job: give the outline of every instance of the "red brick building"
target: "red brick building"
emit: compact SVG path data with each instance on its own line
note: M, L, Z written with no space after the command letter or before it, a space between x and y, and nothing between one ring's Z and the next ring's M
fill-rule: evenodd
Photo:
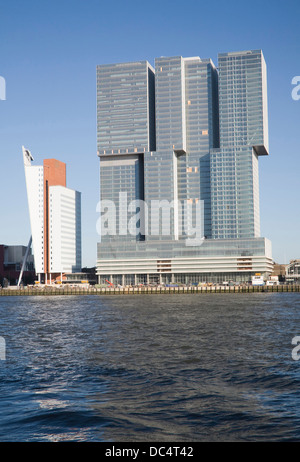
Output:
M11 285L16 285L18 281L22 265L26 250L26 246L14 246L0 245L0 285L4 285L8 283ZM29 253L26 266L24 271L22 280L24 284L30 284L34 283L35 277L34 262L33 257L31 253Z

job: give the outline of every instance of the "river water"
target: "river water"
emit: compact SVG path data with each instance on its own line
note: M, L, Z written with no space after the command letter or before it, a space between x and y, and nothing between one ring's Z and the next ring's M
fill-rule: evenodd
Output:
M300 293L258 293L254 294L210 294L180 295L0 297L0 335L5 341L5 359L0 360L0 441L74 441L120 442L249 441L300 441L300 363L292 358L292 338L300 334Z

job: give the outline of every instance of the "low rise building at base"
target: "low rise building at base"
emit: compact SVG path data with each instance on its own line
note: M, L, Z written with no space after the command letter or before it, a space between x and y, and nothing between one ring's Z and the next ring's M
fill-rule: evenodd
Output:
M265 238L255 238L251 239L235 239L205 240L201 246L183 246L181 242L172 241L132 242L98 244L98 254L97 275L99 284L108 283L126 285L149 284L149 283L164 284L176 283L189 284L206 282L219 283L230 281L245 283L250 281L255 274L260 273L267 279L273 270L271 242Z

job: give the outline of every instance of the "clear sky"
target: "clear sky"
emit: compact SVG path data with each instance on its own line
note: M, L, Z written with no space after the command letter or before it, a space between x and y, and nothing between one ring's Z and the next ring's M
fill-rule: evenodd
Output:
M6 101L0 101L0 243L12 245L17 244L27 245L30 235L30 227L21 148L23 144L32 152L36 165L42 164L44 158L56 158L67 163L67 186L82 192L83 266L94 266L96 262L96 244L99 239L96 230L96 207L99 197L99 162L96 151L96 65L125 61L148 60L153 66L155 57L181 55L185 57L196 56L212 59L217 66L217 53L255 49L262 49L267 63L268 79L270 154L269 158L260 158L260 183L261 235L270 239L273 245L273 257L277 262L285 263L294 258L300 258L300 192L299 183L300 161L300 102L292 99L292 77L300 75L300 0L245 1L153 0L146 2L134 0L0 0L0 75L6 79Z

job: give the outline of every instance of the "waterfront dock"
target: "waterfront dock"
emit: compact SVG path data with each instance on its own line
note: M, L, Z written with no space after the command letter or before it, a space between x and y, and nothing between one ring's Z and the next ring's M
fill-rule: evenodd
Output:
M254 286L195 286L173 287L134 287L114 288L110 287L104 288L97 288L93 287L85 288L73 288L69 287L55 288L46 287L44 288L21 288L17 289L8 288L0 289L0 296L34 296L81 295L146 295L144 294L163 295L204 294L223 293L259 293L266 292L271 293L275 292L277 293L300 292L300 285Z

